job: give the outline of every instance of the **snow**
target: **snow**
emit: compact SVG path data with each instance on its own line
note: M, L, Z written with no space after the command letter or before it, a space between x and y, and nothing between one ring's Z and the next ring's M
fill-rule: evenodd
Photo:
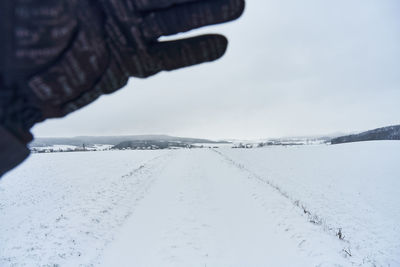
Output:
M179 151L162 174L151 192L116 236L116 240L111 245L100 260L101 266L263 266L267 264L273 266L293 266L293 262L298 266L310 266L317 262L306 253L301 253L297 241L293 243L284 231L276 231L276 222L273 218L278 207L292 216L298 216L288 202L280 203L280 199L273 195L264 206L257 198L257 181L250 180L216 153L208 150L198 150L194 152ZM322 249L328 257L318 257L329 261L331 252L326 250ZM262 193L273 194L269 188L261 188ZM346 262L338 255L335 260L339 262ZM304 220L299 221L310 228ZM329 241L338 242L329 237ZM189 167L182 169L181 165Z
M399 199L400 187L400 169L398 164L400 156L400 143L395 141L377 142L376 141L327 146L303 146L283 148L279 147L269 147L261 149L245 150L224 150L223 154L242 166L255 177L271 185L276 191L299 207L303 207L310 212L309 219L318 221L324 231L330 234L336 234L340 227L348 247L352 252L353 258L359 258L357 262L371 263L380 266L400 266L400 203Z
M165 155L164 151L143 151L139 153L132 151L106 151L102 152L82 152L34 154L20 167L0 180L0 266L36 266L49 265L72 266L89 265L98 254L103 246L112 239L113 229L117 228L129 215L133 208L148 189L152 181L151 174L156 171L161 165L153 166L152 159Z
M0 266L375 266L400 266L400 203L399 199L400 173L398 162L400 155L400 143L392 141L335 145L272 146L254 149L223 149L136 150L34 154L24 164L0 179ZM336 236L340 228L344 238Z

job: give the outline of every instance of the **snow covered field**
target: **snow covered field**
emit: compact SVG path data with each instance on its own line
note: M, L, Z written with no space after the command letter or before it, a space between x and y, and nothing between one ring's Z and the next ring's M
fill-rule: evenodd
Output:
M22 166L0 179L0 266L247 266L400 266L400 142L368 142L330 146L324 145L284 147L276 146L253 149L191 149L146 151L112 151L33 154Z

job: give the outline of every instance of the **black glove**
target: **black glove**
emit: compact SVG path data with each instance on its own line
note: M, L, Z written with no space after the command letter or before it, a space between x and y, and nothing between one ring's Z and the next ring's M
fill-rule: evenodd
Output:
M158 37L187 31L198 27L230 21L240 16L244 7L244 0L56 0L1 0L0 6L0 138L4 140L15 137L22 143L26 145L32 138L28 130L36 123L52 117L61 117L93 101L101 95L110 93L124 86L130 76L147 77L163 70L172 70L217 59L226 51L227 41L222 35L205 35L187 39L164 42L157 42ZM2 138L1 132L12 132L7 138ZM8 145L0 143L0 148ZM0 155L0 166L3 159Z

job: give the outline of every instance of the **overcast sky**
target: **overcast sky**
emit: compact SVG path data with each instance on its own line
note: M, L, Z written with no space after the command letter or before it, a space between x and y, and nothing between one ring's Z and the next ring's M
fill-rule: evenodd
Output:
M36 136L118 135L157 134L210 138L233 138L248 139L287 136L313 135L363 130L400 123L400 0L340 0L332 1L310 0L247 0L247 7L242 17L234 22L191 32L190 35L205 33L224 33L231 41L226 55L218 61L173 72L166 72L144 80L133 78L125 88L109 96L104 96L89 106L61 119L47 121L36 126L33 131Z

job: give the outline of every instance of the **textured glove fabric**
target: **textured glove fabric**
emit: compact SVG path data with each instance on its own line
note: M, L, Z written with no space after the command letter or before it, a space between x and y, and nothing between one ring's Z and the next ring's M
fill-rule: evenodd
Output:
M124 86L130 77L147 77L164 70L168 71L205 62L212 61L222 56L226 50L227 40L222 35L206 35L173 41L159 42L158 37L171 35L204 26L233 20L242 14L245 0L56 0L1 0L0 5L0 125L15 136L23 143L28 143L32 137L28 130L36 123L52 117L61 117L82 107L93 101L103 94L109 94Z

